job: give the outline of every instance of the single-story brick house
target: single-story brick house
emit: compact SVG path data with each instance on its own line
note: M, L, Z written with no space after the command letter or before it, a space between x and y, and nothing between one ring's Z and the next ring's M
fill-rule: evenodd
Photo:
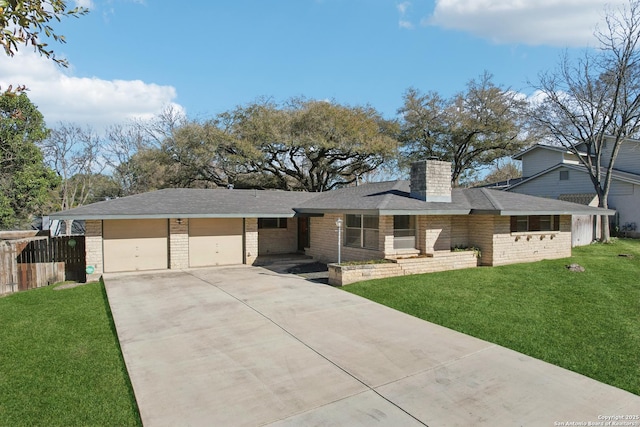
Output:
M255 263L258 256L265 255L303 252L322 262L336 262L338 255L337 220L342 220L341 261L367 260L384 258L395 259L431 258L445 260L438 269L471 267L468 256L463 260L453 256L452 248L473 247L481 250L481 257L472 263L491 266L571 256L571 215L614 214L614 211L561 201L483 188L467 189L451 189L450 163L430 160L412 165L411 179L365 184L320 193L225 189L166 189L92 204L50 215L52 219L83 219L86 224L86 260L94 269L94 273L162 269L180 269L190 267Z

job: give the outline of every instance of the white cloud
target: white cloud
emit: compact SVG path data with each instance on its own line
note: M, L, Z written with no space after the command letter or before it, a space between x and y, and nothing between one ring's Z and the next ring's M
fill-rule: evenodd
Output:
M618 7L628 3L622 0L483 0L436 0L436 5L432 15L421 21L425 25L432 25L450 29L465 31L498 43L521 43L534 45L573 46L584 46L596 44L593 33L597 24L602 23L606 6Z
M89 9L93 9L94 8L94 4L92 0L75 0L75 3L76 7L81 7Z
M398 22L400 28L409 29L413 29L414 27L413 23L409 22L411 21L403 20L399 20L399 24Z
M414 29L414 24L410 20L406 19L407 12L412 6L411 2L406 1L396 5L400 18L398 22L399 27L405 29Z
M105 80L98 77L77 77L48 60L28 50L24 50L17 53L14 57L0 62L0 87L5 89L10 85L26 85L29 90L27 94L43 115L48 126L52 126L61 121L91 126L99 130L113 124L121 124L133 119L143 119L152 117L169 104L181 111L185 109L173 102L177 96L175 88L171 86L163 86L138 80Z
M407 10L411 5L411 3L406 1L401 3L400 3L396 6L401 16L403 16L405 15Z

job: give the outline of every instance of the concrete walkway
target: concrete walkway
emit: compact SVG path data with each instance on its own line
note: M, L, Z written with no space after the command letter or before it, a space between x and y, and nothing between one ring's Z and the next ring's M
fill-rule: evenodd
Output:
M316 425L355 426L552 426L570 422L598 422L611 415L640 415L640 397L521 354L418 319L328 286L311 283L291 275L282 275L256 267L234 267L126 275L105 275L105 283L122 349L145 426L293 426Z

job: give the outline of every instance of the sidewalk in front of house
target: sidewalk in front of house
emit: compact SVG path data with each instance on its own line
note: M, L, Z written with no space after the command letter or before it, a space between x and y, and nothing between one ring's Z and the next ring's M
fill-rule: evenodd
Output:
M106 288L123 353L145 426L199 425L270 426L331 425L368 426L379 425L480 426L552 426L567 422L594 423L615 415L640 415L640 397L535 359L413 317L328 286L254 267L198 269L127 275L105 275Z

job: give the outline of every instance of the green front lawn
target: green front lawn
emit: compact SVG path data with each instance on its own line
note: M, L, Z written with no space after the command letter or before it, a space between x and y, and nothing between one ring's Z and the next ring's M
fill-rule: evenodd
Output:
M70 289L56 290L50 287L14 294L0 299L0 426L68 426L87 425L122 426L141 425L136 404L117 339L103 284L93 283Z
M573 249L573 258L499 267L489 267L367 281L345 286L346 290L415 316L512 349L640 395L640 240L619 240L613 244L598 244ZM568 271L564 266L570 263L578 263L587 270L581 273Z

